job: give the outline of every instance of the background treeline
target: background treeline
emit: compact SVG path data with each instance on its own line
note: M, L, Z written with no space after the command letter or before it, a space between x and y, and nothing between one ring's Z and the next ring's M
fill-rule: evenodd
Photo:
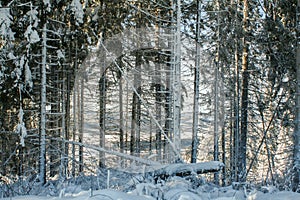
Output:
M79 175L83 172L97 173L97 167L123 166L128 167L133 164L119 158L110 163L105 153L91 153L84 144L90 143L136 157L154 156L153 160L165 163L175 162L179 157L187 162L198 162L206 160L218 160L224 162L226 166L222 173L215 175L214 181L225 185L237 181L251 181L262 184L274 184L283 188L297 190L299 182L300 143L298 130L299 88L299 67L296 62L298 27L297 19L298 13L297 1L269 0L194 1L190 0L176 1L149 0L143 1L100 1L94 0L50 1L2 1L0 3L0 110L0 143L1 147L0 174L13 180L21 178L36 178L44 184L50 177L58 176L62 178ZM144 27L151 27L158 33L154 41L164 39L159 33L166 30L181 33L180 42L175 38L165 42L171 47L167 52L158 48L142 49L124 53L109 66L104 63L106 55L97 55L96 46L125 31L138 29ZM86 134L88 128L84 124L90 120L84 116L87 111L85 93L94 74L96 96L94 111L98 118L94 120L100 131L91 136ZM174 92L174 74L180 76L181 84L176 86L181 96L179 100ZM116 47L130 50L131 41L123 40ZM105 65L105 69L96 75L86 69ZM87 58L92 62L88 68L85 64ZM132 80L133 88L128 85L128 79ZM94 61L89 55L101 58ZM181 155L176 155L176 148L181 151ZM178 75L178 65L182 69ZM181 52L176 49L180 44ZM176 59L181 58L181 65Z

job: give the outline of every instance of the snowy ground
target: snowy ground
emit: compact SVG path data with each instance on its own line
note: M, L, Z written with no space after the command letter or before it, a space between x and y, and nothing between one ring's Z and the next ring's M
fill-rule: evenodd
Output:
M280 192L275 192L271 194L265 194L261 192L257 192L253 195L246 198L239 192L235 191L229 191L225 193L202 193L196 194L191 192L185 191L181 191L178 189L173 191L166 193L164 199L169 200L214 200L212 199L221 200L240 200L244 199L255 200L253 199L262 200L296 200L300 199L300 194L291 192L284 191ZM95 200L155 200L156 198L149 196L145 195L141 195L126 193L114 190L99 190L93 192L92 197L90 191L83 191L77 194L67 194L63 197L55 197L33 196L22 196L10 198L3 198L6 200L14 199L15 200L60 200L58 199L66 200L68 199L73 200L90 200L88 199Z
M175 176L170 177L166 180L158 180L154 181L153 177L146 174L134 174L113 170L109 172L104 170L99 172L98 176L91 176L79 177L62 182L58 180L54 181L49 181L46 187L40 187L37 182L28 193L31 195L18 196L14 195L10 198L1 198L5 200L60 200L110 200L300 200L300 193L295 193L287 191L279 191L274 187L262 187L258 189L254 186L247 185L247 189L241 186L239 190L235 190L232 186L222 187L216 186L205 181L205 177L192 175L184 178ZM11 186L14 192L20 190L20 186ZM1 195L2 191L0 191L0 199ZM0 190L4 189L0 187Z

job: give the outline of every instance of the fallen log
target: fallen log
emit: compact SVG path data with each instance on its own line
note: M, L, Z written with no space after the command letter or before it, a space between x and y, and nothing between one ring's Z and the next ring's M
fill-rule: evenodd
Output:
M224 166L225 165L221 162L217 161L209 161L211 162L191 163L176 163L167 165L161 168L155 170L151 172L148 171L152 176L156 178L161 178L163 179L167 178L171 176L178 176L182 177L187 176L194 174L202 174L212 172L217 172L221 170Z

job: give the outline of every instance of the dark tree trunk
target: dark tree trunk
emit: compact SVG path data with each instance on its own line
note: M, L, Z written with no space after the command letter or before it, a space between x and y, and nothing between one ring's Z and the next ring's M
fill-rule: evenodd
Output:
M245 35L243 39L243 45L242 66L242 84L241 105L241 124L240 145L239 143L240 150L239 155L240 153L238 170L240 174L239 177L240 177L239 181L241 182L245 182L246 180L246 168L247 150L246 145L247 147L248 117L248 98L249 82L248 61L248 48L247 35L246 35ZM248 32L248 0L244 0L243 19L243 27L245 34Z

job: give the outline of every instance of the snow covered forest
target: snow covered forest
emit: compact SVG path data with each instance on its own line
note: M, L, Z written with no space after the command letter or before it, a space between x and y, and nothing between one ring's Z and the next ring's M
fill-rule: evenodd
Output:
M33 199L139 199L180 200L191 199L300 199L300 0L70 0L43 0L39 1L17 0L0 0L0 198Z

